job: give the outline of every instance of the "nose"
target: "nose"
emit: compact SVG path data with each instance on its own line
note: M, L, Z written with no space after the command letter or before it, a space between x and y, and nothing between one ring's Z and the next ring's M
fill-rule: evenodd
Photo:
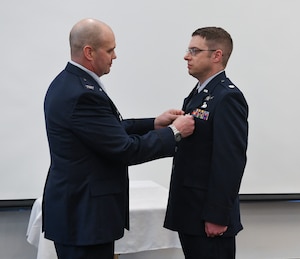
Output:
M191 56L189 52L187 52L184 56L184 60L189 60Z
M116 59L117 57L116 52L114 50L112 54L112 59Z

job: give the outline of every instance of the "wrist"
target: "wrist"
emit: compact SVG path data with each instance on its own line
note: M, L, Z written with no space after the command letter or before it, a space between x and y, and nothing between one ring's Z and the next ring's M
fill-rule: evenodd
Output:
M170 127L172 129L174 136L176 142L179 142L182 138L182 136L180 132L175 126L175 125L172 124L167 127Z

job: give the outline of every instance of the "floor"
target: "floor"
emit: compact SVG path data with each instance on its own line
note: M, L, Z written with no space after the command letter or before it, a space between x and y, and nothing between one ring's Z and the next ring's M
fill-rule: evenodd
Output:
M300 202L268 201L270 202L242 202L241 207L244 230L237 236L237 259L300 259L300 253L299 237L300 229ZM22 208L14 209L0 208L0 259L35 259L37 251L34 247L27 243L26 238L26 233L30 212L30 208ZM157 252L154 251L131 255L121 255L119 259L137 259L139 258L148 259L152 258L159 259ZM176 250L167 250L162 252L164 258L183 259L182 251Z
M1 208L0 211L0 259L32 259L36 258L37 250L27 242L26 239L26 232L30 214L30 208L6 209Z
M244 230L237 236L237 258L246 259L300 259L300 253L299 235L300 231L300 202L279 202L275 201L273 202L247 202L241 204L242 220L244 223Z

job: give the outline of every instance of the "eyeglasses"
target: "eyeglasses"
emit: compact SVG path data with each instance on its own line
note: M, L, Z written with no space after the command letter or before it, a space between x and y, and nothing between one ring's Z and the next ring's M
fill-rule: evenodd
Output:
M216 51L216 49L210 50L211 49L205 50L201 49L194 47L195 48L191 48L187 49L187 50L186 52L190 54L192 55L190 56L195 56L199 53L203 51Z

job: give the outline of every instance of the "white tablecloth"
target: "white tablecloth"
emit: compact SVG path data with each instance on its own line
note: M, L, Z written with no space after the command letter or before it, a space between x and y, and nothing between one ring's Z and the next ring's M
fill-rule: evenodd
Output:
M168 193L167 189L151 181L130 181L130 231L125 230L125 234L123 238L115 242L115 254L121 254L132 253L151 250L155 250L169 248L181 248L180 243L176 233L163 228L163 223L167 201ZM52 259L57 258L53 242L44 238L42 231L41 233L42 221L42 216L41 207L42 199L40 198L34 202L29 220L27 232L27 241L38 248L37 259Z

